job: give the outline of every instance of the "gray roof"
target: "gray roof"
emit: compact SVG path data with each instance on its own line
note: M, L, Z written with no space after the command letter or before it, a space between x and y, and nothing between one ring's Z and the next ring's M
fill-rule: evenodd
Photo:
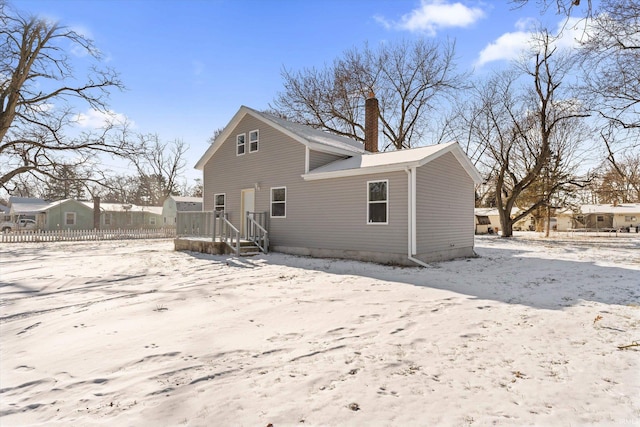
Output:
M452 153L475 182L482 182L480 174L470 161L457 142L451 142L444 144L440 144L416 148L388 152L357 154L345 159L337 160L313 170L302 176L306 180L325 179L399 170L412 167L419 167L447 153Z

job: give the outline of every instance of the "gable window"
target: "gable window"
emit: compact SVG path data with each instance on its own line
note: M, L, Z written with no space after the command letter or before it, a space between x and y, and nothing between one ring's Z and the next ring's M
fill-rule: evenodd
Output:
M245 139L246 135L244 134L240 134L236 136L237 146L237 150L236 152L237 156L244 155L245 153Z
M286 218L286 187L277 187L275 188L271 188L271 217L277 217Z
M388 180L381 180L379 181L371 181L367 182L367 224L379 224L381 225L388 224Z
M258 130L254 130L249 133L249 142L250 144L249 148L249 152L254 152L258 151L259 145L259 132Z
M71 225L75 225L76 223L76 213L74 212L65 212L65 225L69 226Z
M222 194L214 194L214 211L224 211L225 209L225 193L220 193Z

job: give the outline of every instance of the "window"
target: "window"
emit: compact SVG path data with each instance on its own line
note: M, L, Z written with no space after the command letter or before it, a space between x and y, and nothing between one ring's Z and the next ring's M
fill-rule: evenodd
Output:
M245 134L241 134L237 135L237 156L244 155L245 153Z
M224 211L225 209L225 195L226 194L223 193L219 194L215 194L214 197L214 210L217 211Z
M65 225L69 226L71 225L75 225L76 223L76 213L74 212L65 212Z
M604 222L604 216L602 215L597 215L596 217L596 221L599 222Z
M254 130L249 133L249 140L250 144L249 148L249 152L254 152L258 151L259 141L259 132L258 130Z
M635 216L625 216L625 222L635 222L637 221L637 217Z
M105 213L104 216L104 225L111 225L112 223L112 214L110 213Z
M271 188L271 217L277 217L286 218L286 187L279 187L277 188Z
M489 225L491 224L490 219L488 216L478 215L476 216L479 225Z
M388 180L383 180L381 181L369 181L367 184L367 224L379 224L381 225L388 224Z
M154 217L150 217L149 220L150 225L155 226L156 224L156 218Z

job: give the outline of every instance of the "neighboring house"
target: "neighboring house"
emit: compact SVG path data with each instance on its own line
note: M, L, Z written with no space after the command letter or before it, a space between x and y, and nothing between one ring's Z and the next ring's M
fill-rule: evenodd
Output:
M109 229L142 229L163 228L162 215L162 207L156 206L140 206L124 203L100 203L100 229L108 230ZM81 202L92 209L93 211L93 202Z
M177 212L186 212L203 211L203 198L199 197L189 197L175 196L171 195L164 201L162 210L163 224L165 226L175 227L176 223L176 216Z
M293 254L344 258L409 265L473 255L474 235L474 183L482 181L480 176L457 142L391 152L377 153L377 101L371 97L366 104L366 123L375 122L366 128L365 149L359 142L286 121L277 117L242 106L222 132L197 163L196 168L203 171L204 197L204 211L224 211L229 219L244 235L248 212L265 212L271 250Z
M499 213L497 208L475 208L475 230L476 234L498 233L502 228ZM513 230L518 231L531 231L535 229L535 221L532 215L527 215L513 225ZM512 217L522 211L518 208L514 208L512 211Z
M12 195L9 199L9 215L12 221L16 221L21 218L36 220L37 228L41 228L44 226L46 219L46 215L44 210L49 204L49 202L45 200L36 198L13 197Z
M9 207L2 204L0 204L0 220L4 221L5 220L10 220L10 218L9 211L10 211Z
M565 231L571 229L590 229L594 230L603 229L618 229L635 228L640 227L640 203L623 203L621 204L597 204L581 205L577 212L565 211L557 214L557 226L559 231Z
M492 234L496 233L501 229L499 214L497 209L493 208L474 208L475 220L475 234Z
M93 209L93 204L87 205L86 202L77 201L73 199L67 199L53 202L52 202L43 209L46 216L44 224L41 228L47 230L90 230L94 228Z

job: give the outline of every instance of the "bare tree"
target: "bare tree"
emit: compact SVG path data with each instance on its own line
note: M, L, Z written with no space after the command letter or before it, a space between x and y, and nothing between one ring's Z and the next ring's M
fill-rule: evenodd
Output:
M555 176L551 187L551 174L567 169L559 163L568 164L567 154L561 152L557 135L563 122L586 116L578 102L570 100L568 93L562 91L563 81L571 71L574 61L570 55L557 52L552 44L553 38L543 30L532 61L523 61L505 72L499 73L474 88L472 101L467 113L469 132L478 144L486 147L486 154L481 161L487 176L492 178L495 188L496 206L499 211L503 237L512 237L513 225L541 206L548 204L552 193L572 177ZM542 189L538 197L530 198L528 205L512 217L512 213L523 195L534 192L537 185ZM546 169L549 180L545 185L539 185Z
M7 4L0 0L0 186L10 192L20 175L30 175L41 180L56 179L60 163L71 167L87 163L99 153L120 156L135 155L138 147L128 141L126 126L113 119L107 120L105 126L96 132L85 132L72 137L74 127L78 119L77 105L87 106L108 115L109 111L106 102L110 90L123 88L116 72L108 68L99 68L100 53L91 40L60 24L32 16L25 17L9 8ZM69 46L82 50L93 63L83 78L75 68L70 56ZM76 81L85 81L78 86Z
M400 149L418 145L430 130L432 116L439 106L439 102L463 86L464 78L455 72L455 46L453 42L439 43L420 40L409 42L382 44L375 50L366 45L363 50L354 49L347 51L331 65L319 70L313 68L295 72L284 70L282 74L284 79L284 92L280 93L270 108L288 119L364 142L364 100L373 92L379 100L379 118L384 139L382 151L391 148Z
M590 16L593 10L593 5L592 0L536 0L536 4L539 6L542 13L548 12L547 11L554 6L556 14L570 16L578 7L584 6L585 13ZM514 4L518 8L530 3L531 0L510 0L510 3Z
M170 143L162 142L157 134L150 134L146 135L139 135L140 145L144 148L143 153L132 161L138 171L139 189L138 201L148 205L161 205L169 195L178 193L178 180L186 167L185 155L188 148L187 144L181 140L175 140Z

